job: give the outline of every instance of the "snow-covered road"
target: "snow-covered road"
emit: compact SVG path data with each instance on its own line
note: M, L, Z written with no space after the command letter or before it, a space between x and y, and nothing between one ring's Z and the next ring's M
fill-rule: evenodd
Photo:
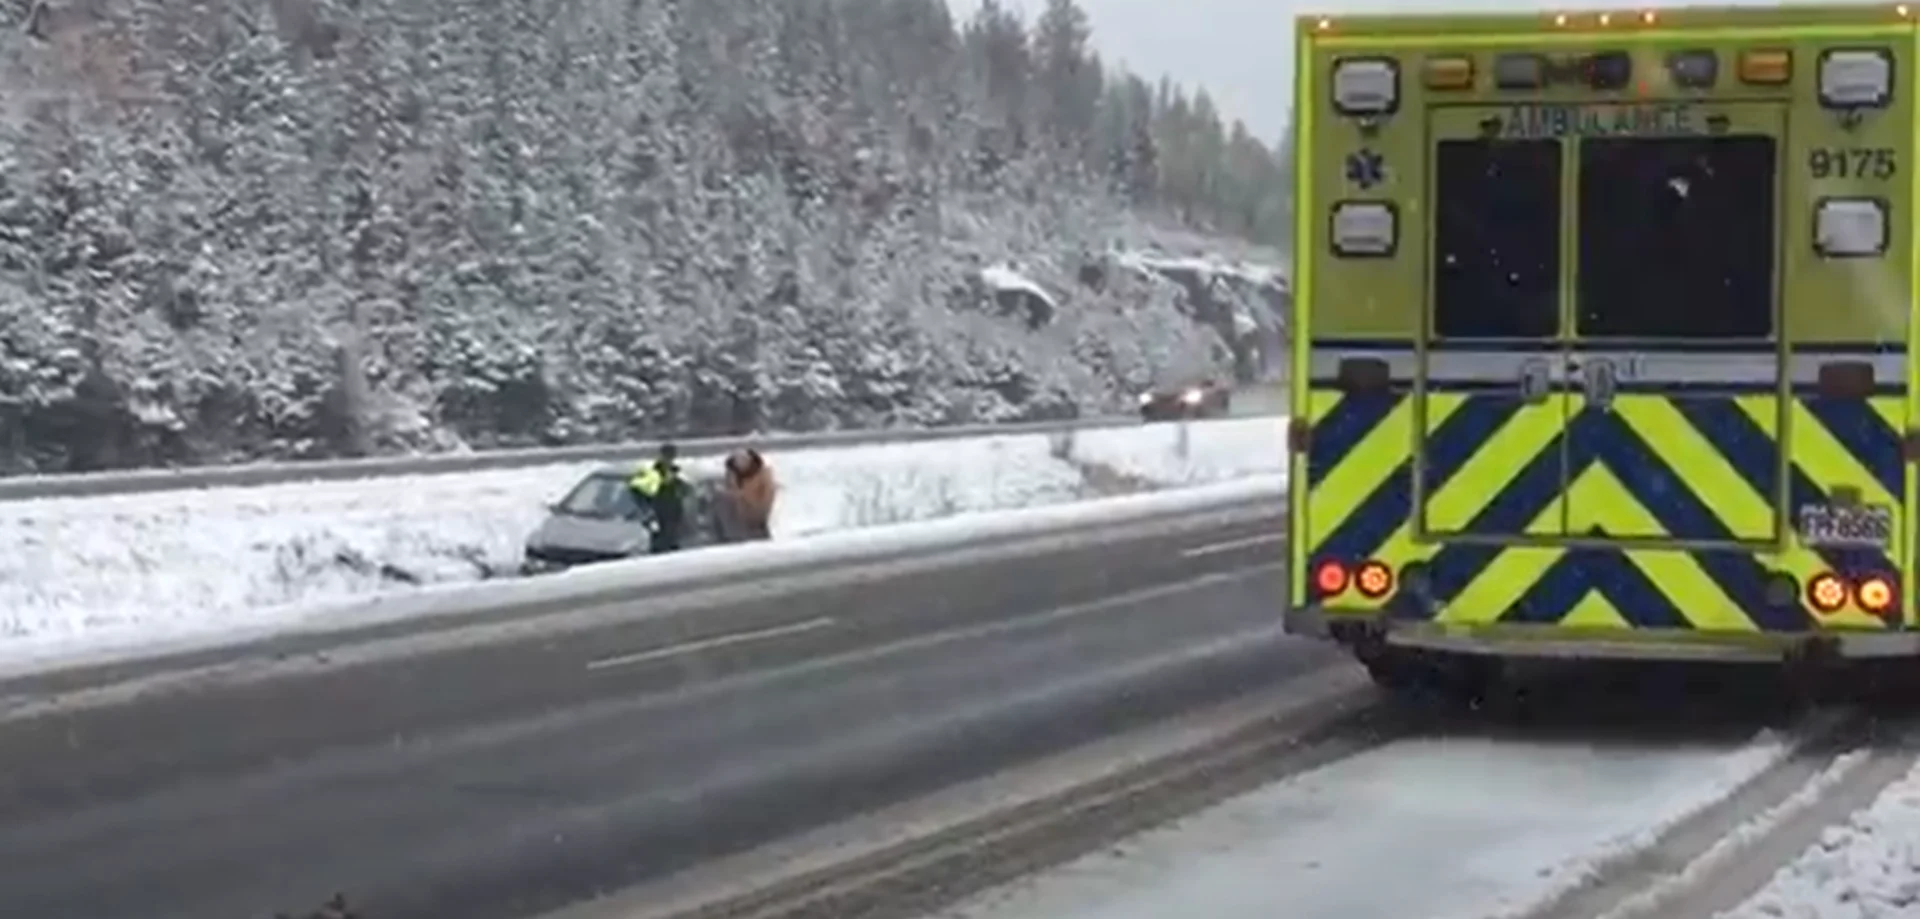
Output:
M1647 843L1676 821L1706 806L1787 755L1792 745L1775 732L1761 731L1739 742L1692 745L1651 741L1608 744L1469 737L1430 738L1397 742L1257 791L1035 878L992 891L941 914L944 919L1161 919L1172 916L1238 919L1470 919L1518 915L1582 882L1597 862Z
M1579 705L1557 704L1518 721L1467 716L1267 786L1034 876L978 894L935 915L935 919L1158 919L1162 917L1340 919L1920 919L1920 722L1909 709L1867 711L1848 703L1809 713L1784 730L1758 727L1773 716L1735 701L1741 711L1697 723L1669 721L1657 701L1644 713L1586 726Z
M504 471L0 503L0 663L53 658L92 646L206 634L290 617L299 607L437 583L479 579L517 568L524 540L556 500L593 466L569 464ZM1027 435L768 454L781 487L773 523L774 537L790 539L841 529L1082 500L1130 490L1200 484L1284 472L1283 419L1265 418L1082 431L1071 435ZM718 460L689 463L691 476L718 476Z
M1818 841L1810 845L1739 906L1719 913L1717 919L1909 919L1920 916L1920 763L1916 763L1910 737L1898 762L1906 767L1903 774L1881 791L1872 803L1820 832Z

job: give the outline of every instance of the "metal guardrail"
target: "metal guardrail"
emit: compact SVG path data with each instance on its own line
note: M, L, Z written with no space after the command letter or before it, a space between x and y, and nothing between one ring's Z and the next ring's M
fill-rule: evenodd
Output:
M185 489L258 486L303 481L329 481L409 475L455 474L567 463L634 461L652 454L661 440L545 448L495 450L464 453L141 470L0 478L0 501L66 497L121 495ZM925 442L991 436L1010 436L1140 426L1139 417L1121 416L1058 422L958 426L923 429L892 429L674 439L684 458L719 455L747 444L769 451Z

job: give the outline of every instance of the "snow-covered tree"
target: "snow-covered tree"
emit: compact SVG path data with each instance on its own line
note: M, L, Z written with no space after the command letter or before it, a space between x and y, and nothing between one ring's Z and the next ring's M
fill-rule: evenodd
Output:
M1052 0L1032 24L995 1L962 23L938 0L39 0L0 8L0 471L60 470L778 429L1038 418L1115 409L1155 375L1246 364L1235 306L1198 310L1178 284L1111 268L1106 250L1161 237L1170 225L1203 231L1202 249L1283 238L1285 183L1276 153L1215 113L1204 96L1106 68L1091 50L1093 24L1074 0ZM993 266L1020 278L1014 291L982 271Z

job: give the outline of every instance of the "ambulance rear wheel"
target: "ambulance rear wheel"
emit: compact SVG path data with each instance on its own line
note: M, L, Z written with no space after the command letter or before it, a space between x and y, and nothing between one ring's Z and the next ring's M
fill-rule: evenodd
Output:
M1397 648L1379 647L1356 650L1356 657L1365 668L1375 685L1394 694L1431 694L1442 686L1443 669L1429 653Z
M1424 675L1406 659L1397 657L1384 658L1362 659L1362 663L1374 684L1382 689L1394 692L1403 692L1418 688L1423 682Z
M1396 648L1372 648L1355 653L1377 687L1396 697L1425 698L1465 704L1478 704L1497 688L1504 676L1500 659L1465 655L1455 655Z

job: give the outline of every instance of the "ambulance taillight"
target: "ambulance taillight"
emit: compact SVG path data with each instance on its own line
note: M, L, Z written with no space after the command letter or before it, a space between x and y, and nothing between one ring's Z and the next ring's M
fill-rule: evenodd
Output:
M1856 585L1854 595L1856 601L1862 610L1875 616L1883 618L1894 612L1898 601L1898 592L1891 577L1879 573L1861 578Z
M1345 592L1350 582L1350 576L1346 566L1335 560L1328 560L1320 563L1314 574L1314 584L1320 594L1326 597L1336 596Z

